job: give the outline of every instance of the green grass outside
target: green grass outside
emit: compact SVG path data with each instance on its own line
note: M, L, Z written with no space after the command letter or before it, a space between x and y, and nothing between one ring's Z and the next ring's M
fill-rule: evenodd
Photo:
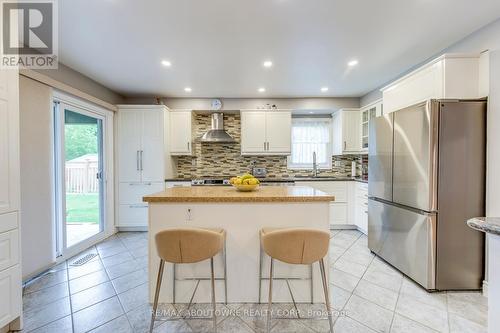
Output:
M84 194L66 193L66 209L67 213L66 220L67 223L82 223L99 224L99 196L97 193L91 194Z

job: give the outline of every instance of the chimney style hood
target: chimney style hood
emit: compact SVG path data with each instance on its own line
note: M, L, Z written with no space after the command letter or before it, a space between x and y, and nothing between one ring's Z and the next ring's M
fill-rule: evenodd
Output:
M223 113L211 113L211 129L204 134L199 140L200 142L213 143L233 143L235 142L234 138L227 133L224 129Z

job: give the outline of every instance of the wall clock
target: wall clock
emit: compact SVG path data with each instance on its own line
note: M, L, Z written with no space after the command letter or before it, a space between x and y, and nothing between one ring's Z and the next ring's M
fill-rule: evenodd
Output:
M222 107L222 101L219 99L213 99L211 102L211 109L214 110L220 110Z

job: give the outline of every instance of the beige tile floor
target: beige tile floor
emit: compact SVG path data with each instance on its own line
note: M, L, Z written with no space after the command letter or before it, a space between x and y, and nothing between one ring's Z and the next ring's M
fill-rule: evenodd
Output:
M100 332L107 333L148 332L151 307L147 298L147 233L119 233L79 255L95 250L100 255L81 267L68 266L73 260L57 266L48 274L28 285L24 289L23 303L25 323L25 332ZM368 249L366 236L356 231L332 231L330 289L333 307L340 312L335 321L335 332L405 332L486 332L487 300L480 293L462 292L435 293L429 294L390 266L372 255ZM218 332L264 332L265 326L264 311L266 305L250 304L219 304L218 308L223 315L218 318ZM292 304L275 305L275 311L281 310L280 315L291 318L273 320L272 332L328 332L328 321L323 317L310 317L309 309L322 309L321 305L300 304L299 309L303 319L293 319ZM212 321L185 317L184 319L156 322L155 332L210 332ZM163 310L182 310L185 305L164 305ZM195 304L193 310L202 310L210 308L205 304Z

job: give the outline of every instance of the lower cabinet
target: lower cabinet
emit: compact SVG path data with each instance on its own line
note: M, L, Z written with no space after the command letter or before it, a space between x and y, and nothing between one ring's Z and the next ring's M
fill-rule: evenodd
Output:
M118 221L116 225L119 228L146 228L148 225L148 205L141 200L146 195L147 195L163 191L165 187L164 182L123 182L119 184Z
M18 212L12 212L5 214L0 214L0 329L14 320L21 315L22 303L22 294L20 259L19 217Z
M336 200L330 203L330 227L333 229L357 229L366 234L368 229L368 216L367 212L368 206L368 187L366 183L351 181L299 181L294 184L298 186L309 186L334 196Z
M368 229L368 187L366 183L354 182L354 223L361 232L367 235Z
M21 315L22 286L21 285L21 269L19 264L13 266L0 272L0 329Z

